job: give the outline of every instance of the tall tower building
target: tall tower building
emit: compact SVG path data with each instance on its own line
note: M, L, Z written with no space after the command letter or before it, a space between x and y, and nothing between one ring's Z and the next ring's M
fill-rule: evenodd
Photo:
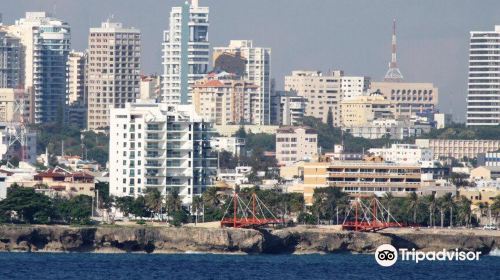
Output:
M397 50L396 45L397 47L396 36L396 21L394 18L393 23L392 45L392 52L391 61L389 64L389 68L384 78L384 81L389 82L399 82L403 81L403 76L399 69L397 65Z
M66 100L66 67L68 56L70 49L70 27L68 23L51 17L46 12L27 12L25 17L16 21L15 25L7 27L10 33L20 38L22 47L22 75L21 80L24 84L25 88L30 95L31 109L33 113L34 122L38 124L42 123L59 121L63 116Z
M254 47L252 40L231 40L229 46L225 47L220 47L214 48L213 55L213 64L215 69L219 71L224 71L240 75L246 80L254 84L259 87L259 92L258 97L253 108L253 115L257 121L255 124L260 124L262 125L270 123L271 97L271 81L270 77L271 67L271 48Z
M467 126L487 125L496 126L500 124L500 81L497 74L500 70L500 46L497 41L500 36L500 25L497 25L493 31L470 31L469 73L468 86L467 111Z
M67 65L68 70L67 71L67 84L68 104L71 105L76 103L85 104L87 103L85 80L86 53L82 52L78 52L72 51L69 55Z
M6 30L0 25L0 88L17 88L22 85L21 78L21 48L20 39L14 36L8 34Z
M200 7L197 0L192 0L190 4L187 0L181 7L173 7L170 13L169 30L164 32L163 51L163 58L162 97L163 101L172 104L189 104L191 99L190 93L195 81L202 78L208 72L209 56L209 50L208 31L209 23L208 19L209 11L209 7Z
M109 110L112 108L124 108L126 102L134 102L139 97L140 91L140 64L141 42L141 35L139 30L134 28L124 28L121 23L108 21L102 23L101 28L90 28L87 73L88 111L87 124L87 128L91 130L104 130L109 127Z

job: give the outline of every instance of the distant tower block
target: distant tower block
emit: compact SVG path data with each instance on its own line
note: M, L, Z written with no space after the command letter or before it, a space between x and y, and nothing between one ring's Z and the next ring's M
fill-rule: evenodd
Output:
M392 54L391 61L389 64L389 68L384 78L384 81L391 82L402 82L403 80L403 76L397 65L397 51L396 44L397 46L396 39L396 21L394 18L393 22L393 26L392 45Z

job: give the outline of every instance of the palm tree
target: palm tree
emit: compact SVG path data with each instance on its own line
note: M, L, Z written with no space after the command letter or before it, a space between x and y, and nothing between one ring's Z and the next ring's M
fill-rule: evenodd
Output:
M495 214L495 222L497 221L499 216L500 216L500 195L494 197L490 207L491 211Z
M446 193L446 194L440 197L437 201L437 205L439 209L440 213L441 225L442 229L444 226L444 218L445 212L450 206L453 202L452 195L451 193Z
M467 197L462 196L457 200L458 212L458 216L461 222L462 222L468 227L471 221L471 201L466 198Z
M392 193L390 192L386 192L382 198L382 200L383 200L388 213L387 214L387 222L390 222L391 210L391 206L394 199L394 197Z
M417 214L418 209L420 202L419 196L418 196L416 192L412 191L408 196L409 204L409 209L412 210L413 214L413 223L416 224Z
M202 207L203 203L203 198L200 196L195 196L194 195L193 200L191 207L192 207L192 212L194 209L195 219L195 225L197 225L198 220L199 212Z
M432 193L432 194L428 196L429 206L429 226L432 227L434 226L434 214L436 206L436 202L435 193Z
M168 215L170 216L175 212L180 211L182 206L182 202L177 191L175 190L174 190L167 195L166 200L166 207Z
M155 188L147 188L145 192L144 198L145 198L146 205L149 209L151 212L151 216L153 216L153 214L159 214L161 210L163 202L163 199L161 194L159 190Z
M218 208L221 204L221 196L218 192L217 188L213 187L210 187L203 193L202 198L207 207L214 208Z

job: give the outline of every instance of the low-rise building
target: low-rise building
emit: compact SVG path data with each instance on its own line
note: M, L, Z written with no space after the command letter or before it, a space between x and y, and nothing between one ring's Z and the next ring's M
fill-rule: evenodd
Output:
M34 183L32 186L38 190L52 196L57 193L58 195L69 197L77 195L81 195L94 196L95 185L93 176L84 172L71 172L60 167L56 167L39 173L34 176Z
M435 128L438 129L442 129L449 126L452 122L452 116L451 114L439 113L435 113L433 119L434 117Z
M375 120L365 126L353 127L343 127L342 129L346 132L356 137L360 137L368 139L375 139L388 138L398 140L402 140L409 137L418 137L431 131L432 125L428 122L423 122L419 120L411 120L407 119L403 120L389 119L381 119L379 120Z
M389 162L393 162L401 164L419 164L425 161L433 161L434 157L431 149L425 148L420 148L419 146L412 144L392 144L390 148L372 148L367 151L376 156L381 156L385 160Z
M415 144L423 148L429 148L433 150L434 155L435 159L446 158L453 158L461 160L461 159L466 158L470 159L477 158L480 153L485 153L500 150L500 140L463 140L441 139L417 139Z
M307 127L283 127L278 129L276 135L276 158L279 165L288 165L293 164L298 161L313 161L317 159L318 154L317 133L314 129Z
M474 180L495 180L499 178L500 178L500 166L481 166L471 170L470 174L470 178Z
M308 163L304 164L304 183L299 187L295 187L293 191L303 193L307 205L312 204L312 196L315 188L330 187L337 187L353 196L369 196L374 195L381 196L385 193L390 192L397 196L406 196L408 193L422 191L424 187L429 188L437 179L433 172L425 169L420 166L412 164L400 164L384 162L382 158L378 157L370 157L360 161L339 161Z
M471 201L473 205L477 205L481 203L492 205L494 201L494 198L500 195L500 187L491 187L485 186L487 187L474 187L460 188L458 189L459 195L465 197Z

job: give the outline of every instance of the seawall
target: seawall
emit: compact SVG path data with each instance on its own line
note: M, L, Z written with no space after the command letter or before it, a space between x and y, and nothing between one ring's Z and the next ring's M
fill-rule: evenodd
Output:
M117 252L173 253L192 252L251 254L268 253L276 254L285 253L332 253L341 252L372 253L381 244L389 243L398 248L413 248L426 251L458 248L462 250L488 252L500 247L500 232L476 230L450 230L422 229L386 230L376 233L347 232L330 228L306 227L298 227L267 231L263 230L220 228L208 228L186 227L177 228L144 226L113 226L91 227L12 225L0 225L0 251L47 252Z

